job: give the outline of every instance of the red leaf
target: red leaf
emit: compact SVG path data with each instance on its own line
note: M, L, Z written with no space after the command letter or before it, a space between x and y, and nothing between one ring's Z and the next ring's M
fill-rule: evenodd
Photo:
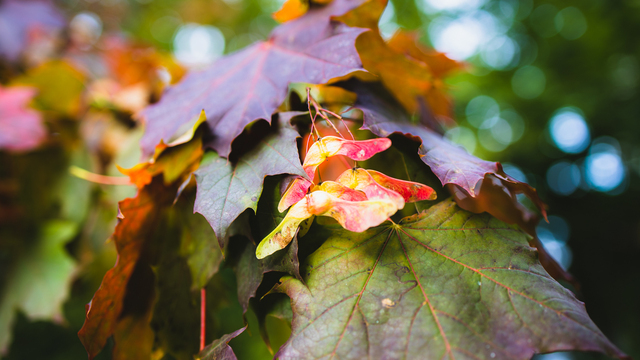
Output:
M0 86L0 149L6 149L12 151L25 151L33 149L40 145L46 137L46 129L42 122L42 118L40 113L27 107L28 104L32 99L36 93L35 89L27 87L6 87L4 88Z
M337 4L314 9L300 18L284 24L274 30L268 41L261 42L219 60L206 70L189 74L180 83L168 89L160 101L142 111L139 115L149 123L141 143L144 155L151 155L156 144L173 136L181 126L197 116L204 109L208 118L207 122L215 137L208 145L217 151L220 156L227 157L231 150L231 143L243 130L246 125L258 119L271 120L271 115L285 98L290 82L325 83L332 79L361 69L361 64L355 48L355 39L365 30L351 27L330 20L331 16L346 11Z

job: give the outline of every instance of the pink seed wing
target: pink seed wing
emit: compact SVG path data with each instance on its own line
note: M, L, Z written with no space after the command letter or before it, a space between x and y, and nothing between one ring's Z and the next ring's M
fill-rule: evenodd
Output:
M343 172L336 181L341 184L350 188L364 192L369 200L383 200L392 202L398 209L402 209L404 207L405 203L403 196L392 189L388 189L377 183L367 171L363 169L350 169Z
M369 159L374 155L387 149L391 146L392 142L387 138L377 138L373 139L360 141L356 140L343 140L339 150L334 154L339 155L344 155L355 161L363 161Z
M301 177L297 177L290 183L282 197L278 205L278 211L283 212L288 208L294 204L300 201L306 195L308 190L313 184L313 183Z
M435 200L437 196L436 192L429 186L415 182L407 181L393 178L374 170L367 170L367 171L377 183L388 189L390 189L398 193L403 196L405 202L412 202L424 200Z
M328 193L340 199L348 201L363 201L367 200L367 196L363 192L349 188L337 182L331 181L325 181L314 189L313 191L323 191Z
M328 211L324 212L318 215L331 217L335 219L346 229L355 232L361 232L366 230L371 227L379 225L386 220L398 210L396 206L391 201L381 200L351 201L347 201L340 199L335 199Z

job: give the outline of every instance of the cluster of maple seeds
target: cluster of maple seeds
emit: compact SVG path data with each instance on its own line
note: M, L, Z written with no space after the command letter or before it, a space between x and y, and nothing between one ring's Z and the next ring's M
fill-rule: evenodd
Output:
M282 212L291 207L287 214L278 226L260 242L255 254L260 259L286 247L294 237L301 223L315 216L326 216L334 218L345 229L355 232L362 232L370 228L381 224L403 207L405 203L423 200L433 200L437 197L435 191L427 185L393 178L377 171L354 167L345 171L334 181L324 181L318 184L299 176L290 183L279 203L278 210ZM387 149L392 145L388 138L378 138L367 140L348 140L333 136L326 136L315 141L306 154L303 167L310 180L314 180L317 167L329 157L343 155L355 161L364 161L376 154Z

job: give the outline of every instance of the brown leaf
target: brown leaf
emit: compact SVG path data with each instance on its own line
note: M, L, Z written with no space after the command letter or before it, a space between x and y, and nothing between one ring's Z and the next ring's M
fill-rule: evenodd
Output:
M119 209L122 215L112 237L118 252L118 259L114 267L106 273L100 287L95 294L87 309L85 322L78 335L88 353L90 359L94 358L104 346L107 340L117 328L123 307L127 286L147 242L153 239L162 210L173 203L175 192L165 188L160 178L156 178L153 182L140 190L136 197L126 199L119 203Z

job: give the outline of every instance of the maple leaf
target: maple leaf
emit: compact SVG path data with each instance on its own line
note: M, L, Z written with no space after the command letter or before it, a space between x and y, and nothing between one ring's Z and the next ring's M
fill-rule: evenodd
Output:
M364 120L362 128L370 130L378 136L388 136L396 132L417 138L422 142L418 152L423 162L428 165L443 184L453 184L458 186L469 195L473 197L478 196L478 183L488 174L494 174L500 177L512 190L525 193L539 208L542 214L546 217L545 205L538 197L534 189L527 185L507 176L502 170L500 163L482 160L470 154L460 146L451 143L440 135L425 127L410 122L406 113L392 99L384 97L354 82L344 85L359 95L355 106L363 112Z
M370 0L334 19L341 21L350 26L368 28L373 30L363 34L356 40L356 47L365 69L376 75L397 101L410 111L415 111L418 107L418 99L426 97L432 88L434 77L432 72L428 65L423 62L411 57L407 57L404 53L398 52L385 43L378 30L378 21L387 4L387 0Z
M118 204L122 216L112 237L118 252L118 260L114 267L107 272L87 309L85 322L78 334L91 359L95 357L105 345L107 340L116 330L121 314L127 286L147 241L153 238L163 209L172 204L175 196L175 191L166 190L161 182L157 177L155 181L141 189L136 197L123 200Z
M226 334L219 339L215 340L210 344L203 349L199 354L194 357L198 360L238 360L233 350L228 343L233 339L239 335L246 330L247 326L246 326L230 334Z
M379 138L367 140L347 140L333 136L326 136L313 143L307 152L303 164L303 168L310 180L314 179L316 170L320 164L330 157L338 155L342 155L356 161L362 161L368 159L377 153L385 150L391 146L391 140L384 138ZM278 210L282 212L305 196L308 190L313 183L306 179L300 177L293 180L285 192L278 206Z
M141 163L129 169L124 169L116 165L120 172L129 177L131 182L139 188L143 187L150 183L155 176L162 174L165 184L168 185L183 177L188 176L199 167L200 161L203 155L201 135L199 134L182 145L172 144L166 145L162 143L156 146L156 153L150 161ZM173 147L168 146L173 145Z
M351 27L331 20L331 16L346 11L343 4L331 5L312 9L302 17L279 26L272 33L268 41L257 43L243 50L222 58L205 70L188 74L181 82L167 90L159 102L148 107L139 116L147 121L147 129L140 143L146 157L153 153L153 148L160 140L170 138L181 125L198 116L203 109L207 114L207 123L214 135L213 140L207 144L225 159L231 151L231 143L243 130L246 125L258 119L271 120L271 116L287 95L289 82L325 83L332 79L362 69L354 44L356 38L365 30Z
M17 60L20 55L30 42L30 34L39 33L49 33L61 30L66 25L66 21L62 15L53 5L51 1L35 1L5 0L0 5L0 56L5 57L11 61Z
M265 176L288 173L306 176L299 161L296 139L300 134L292 128L285 117L272 126L271 133L259 140L258 144L247 153L243 155L234 163L213 152L206 153L199 168L195 173L197 184L197 195L194 210L204 216L211 225L222 248L226 242L228 229L231 224L241 213L250 208L255 212L262 190Z
M600 351L612 357L623 358L627 357L609 341L589 318L582 303L569 291L550 277L538 262L535 249L528 246L527 234L486 214L478 215L462 210L450 199L435 205L425 212L403 220L399 225L381 226L360 234L350 233L336 227L329 238L307 260L304 282L285 276L274 290L284 292L290 297L293 312L292 335L274 357L281 359L363 358L379 359L394 358L426 358L529 359L533 354L564 350L583 350Z
M47 133L40 113L27 107L28 103L32 100L38 90L28 87L4 87L0 86L0 149L5 149L11 151L26 151L31 150L37 147L45 140Z
M394 51L426 64L433 76L432 87L426 92L425 97L432 113L437 116L440 120L449 124L454 124L453 119L453 109L451 97L446 93L446 87L443 81L444 77L454 71L462 68L462 64L447 57L446 55L424 47L419 44L417 37L418 33L409 33L399 30L388 40L387 45Z

